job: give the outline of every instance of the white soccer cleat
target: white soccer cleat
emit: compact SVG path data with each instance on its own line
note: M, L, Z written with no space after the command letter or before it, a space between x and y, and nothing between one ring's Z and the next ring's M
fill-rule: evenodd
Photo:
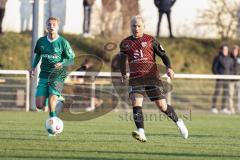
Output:
M188 138L188 130L185 125L182 119L178 119L178 122L177 120L176 124L183 138L186 139Z
M147 141L146 137L144 133L140 133L139 131L133 131L132 133L132 137L142 142L146 142Z
M219 113L217 109L216 108L212 108L211 111L213 114L218 114Z

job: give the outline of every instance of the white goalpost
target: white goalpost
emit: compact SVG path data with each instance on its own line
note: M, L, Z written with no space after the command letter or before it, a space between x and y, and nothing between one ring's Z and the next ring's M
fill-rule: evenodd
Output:
M28 112L30 108L30 83L29 72L26 70L0 70L0 107L4 108L9 108L7 107L14 108L18 108L18 106L21 108L26 108L24 109Z

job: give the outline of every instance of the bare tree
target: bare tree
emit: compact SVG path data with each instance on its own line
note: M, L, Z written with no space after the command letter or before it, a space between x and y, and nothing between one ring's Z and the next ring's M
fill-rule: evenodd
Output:
M122 19L120 12L120 4L119 0L102 0L102 10L100 14L101 24L100 29L101 27L101 35L105 36L106 37L110 37L118 33L121 29L121 24L120 22Z
M209 7L206 9L200 12L199 16L199 20L197 24L197 25L204 26L208 26L217 31L218 36L222 39L227 39L236 37L237 31L238 16L239 6L239 1L231 0L209 0Z
M120 0L121 6L121 10L123 21L122 26L122 30L124 34L129 34L130 30L130 20L132 16L139 14L139 4L138 0Z
M110 37L116 34L116 33L120 33L122 35L129 34L130 30L130 20L132 16L139 14L139 7L138 0L101 0L102 4L101 12L99 12L100 16L101 23L100 25L101 35L105 36L106 37Z

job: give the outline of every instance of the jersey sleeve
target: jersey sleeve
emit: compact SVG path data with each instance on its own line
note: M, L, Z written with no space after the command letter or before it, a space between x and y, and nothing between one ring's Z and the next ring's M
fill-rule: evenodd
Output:
M124 54L126 54L129 49L130 49L131 45L131 41L124 39L120 44L120 52Z
M34 53L40 55L41 53L40 45L40 41L38 40L36 44L34 49Z
M34 49L34 54L35 52L34 57L32 61L31 67L33 68L37 68L36 67L39 62L41 58L40 42L40 41L38 40Z
M32 62L32 68L36 68L36 67L39 62L41 58L41 55L39 54L35 54L34 58Z
M119 66L121 74L124 76L126 75L126 70L127 66L126 68L127 62L127 51L130 47L130 43L128 41L124 40L120 43L120 53L118 54Z
M171 64L169 59L167 55L166 54L165 50L164 49L158 41L154 38L153 41L153 45L154 53L158 55L160 58L161 56L161 58L163 62L167 68L171 68Z
M63 66L68 66L74 64L74 60L75 56L74 52L71 47L68 41L65 41L64 44L64 57L62 63Z
M120 48L120 52L123 53L125 52L123 44L124 44L124 41L121 41L119 48Z
M127 72L126 68L128 67L126 67L127 63L127 55L122 52L121 52L116 56L118 56L119 64L120 71L123 76L125 76Z

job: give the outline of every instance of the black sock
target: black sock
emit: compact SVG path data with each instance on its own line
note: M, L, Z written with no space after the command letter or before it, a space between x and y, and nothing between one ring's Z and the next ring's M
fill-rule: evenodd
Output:
M173 108L171 105L167 105L167 110L165 111L163 111L167 116L175 122L179 121L178 120L178 117Z
M134 107L133 108L133 118L137 128L139 129L140 128L144 128L144 116L142 111L142 107L138 106Z

